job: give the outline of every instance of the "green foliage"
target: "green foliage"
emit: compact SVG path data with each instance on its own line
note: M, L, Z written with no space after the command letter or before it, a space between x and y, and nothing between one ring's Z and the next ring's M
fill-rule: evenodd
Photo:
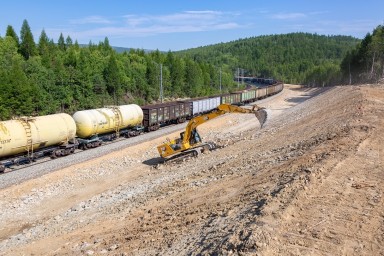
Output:
M120 90L119 90L121 82L120 73L119 71L115 54L111 54L109 57L109 60L106 67L105 66L104 75L104 79L106 82L106 89L109 94L113 96L115 100L115 104L118 105L118 99Z
M63 51L64 51L66 50L66 46L63 34L61 32L60 34L57 45L58 45L58 48Z
M306 75L306 76L304 83L310 86L331 86L340 84L340 78L341 80L340 73L340 66L331 62L327 63L323 63L322 65L314 67L310 70L309 69Z
M19 46L19 38L16 33L12 26L8 25L7 28L6 32L6 36L8 36L14 39L17 45L18 48Z
M21 40L19 49L21 54L26 60L35 55L36 53L36 47L32 33L28 23L27 20L24 20L22 26L20 34L20 40Z
M331 63L338 65L348 50L352 49L359 41L355 38L344 36L323 36L314 34L302 33L290 33L292 34L263 36L242 39L231 42L196 48L178 52L178 56L186 56L199 61L206 61L214 65L226 67L234 73L239 68L244 69L247 76L254 76L277 79L289 83L305 83L311 80L316 82L310 84L315 85L329 84L324 80L313 80L313 73L315 69L327 69Z
M97 44L90 43L85 46L80 46L69 37L61 34L57 41L49 38L43 29L36 45L26 19L21 27L20 40L11 26L7 28L6 36L0 39L0 101L0 120L8 119L16 115L42 115L60 112L72 113L78 110L102 107L106 105L135 103L141 105L158 102L160 97L160 83L162 82L165 100L173 100L179 98L205 96L228 92L239 89L234 79L238 67L246 70L245 75L271 77L294 83L307 83L311 85L332 85L338 82L340 70L338 64L347 50L352 49L357 40L349 37L330 37L299 33L279 36L267 36L238 40L233 42L194 49L175 53L171 52L163 53L157 50L150 52L132 49L118 53L110 46L108 38ZM360 48L349 53L349 62L359 64L350 68L369 70L373 67L374 73L382 67L381 39L378 32L360 42ZM374 65L370 64L374 55ZM346 72L342 65L341 70Z
M160 82L164 89L164 97L170 100L181 97L191 97L217 94L219 89L218 68L201 61L195 61L188 57L180 57L171 52L163 53L157 50L147 53L143 50L132 50L118 53L110 46L108 38L96 45L91 42L86 46L81 47L68 36L66 37L61 33L56 44L42 29L37 46L34 42L28 22L24 20L20 36L20 42L12 27L7 27L7 34L5 38L0 38L0 88L3 92L0 98L0 119L8 119L15 115L42 115L60 112L72 113L78 110L85 109L98 108L107 105L136 103L141 105L157 102L160 97ZM222 75L226 90L230 90L233 86L232 71L223 69Z
M23 67L23 60L17 52L16 43L12 37L7 37L4 39L0 39L0 81L1 100L0 115L6 118L10 118L13 116L26 115L34 111L33 98L36 92L24 72Z
M372 34L368 33L362 41L353 49L347 53L341 64L341 71L343 75L344 82L350 84L354 83L371 82L377 82L384 79L384 25L379 25L374 29Z

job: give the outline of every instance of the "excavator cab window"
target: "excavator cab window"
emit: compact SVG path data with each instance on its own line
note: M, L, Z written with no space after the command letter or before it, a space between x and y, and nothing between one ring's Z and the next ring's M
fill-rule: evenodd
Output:
M201 138L199 134L195 128L193 131L192 129L191 143L192 145L197 143L201 142Z

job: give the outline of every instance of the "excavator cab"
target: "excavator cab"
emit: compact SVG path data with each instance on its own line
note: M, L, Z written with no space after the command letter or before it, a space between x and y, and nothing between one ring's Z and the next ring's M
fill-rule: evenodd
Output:
M172 149L176 151L181 149L183 146L183 144L185 132L181 132L180 135L180 137L175 139L175 140L170 143L169 144ZM189 145L192 146L202 142L202 140L199 134L196 129L193 129L191 132L191 136L189 141Z
M180 132L180 138L177 138L173 141L175 142L170 144L170 145L173 150L177 150L181 149L183 139L184 133L183 131L181 134Z

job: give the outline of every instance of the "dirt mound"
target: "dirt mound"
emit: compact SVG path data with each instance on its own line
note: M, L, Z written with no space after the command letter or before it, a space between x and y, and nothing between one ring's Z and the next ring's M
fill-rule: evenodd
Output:
M257 104L267 108L269 119L261 131L254 115L229 115L201 126L200 131L206 141L214 141L221 148L185 162L158 166L143 164L146 160L157 157L156 147L165 137L70 168L0 191L1 207L9 210L1 213L0 251L3 255L33 253L37 254L134 255L217 255L221 254L264 255L384 255L383 153L384 137L384 86L367 86L308 89L289 85L281 95Z

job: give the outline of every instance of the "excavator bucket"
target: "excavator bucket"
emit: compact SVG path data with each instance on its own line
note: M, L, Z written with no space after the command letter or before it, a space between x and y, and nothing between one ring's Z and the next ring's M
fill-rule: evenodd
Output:
M267 119L267 113L265 109L263 108L259 108L256 112L255 110L255 115L258 120L259 120L261 128L262 128Z

